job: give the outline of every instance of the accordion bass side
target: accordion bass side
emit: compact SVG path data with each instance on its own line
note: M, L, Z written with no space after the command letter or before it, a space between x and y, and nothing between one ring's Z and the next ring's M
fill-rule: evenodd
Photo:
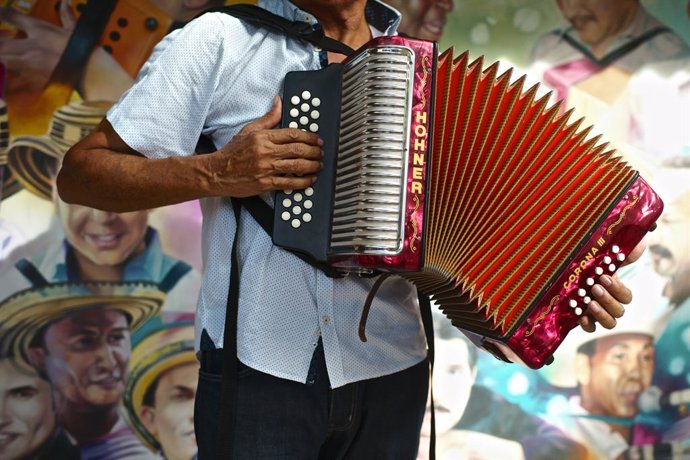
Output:
M589 291L601 274L614 274L634 247L655 225L664 204L639 174L580 126L582 121L569 122L569 113L561 113L560 104L548 105L550 95L536 99L536 86L524 91L524 77L511 82L511 71L498 75L498 62L484 69L481 58L471 62L466 52L456 57L450 49L439 56L434 42L398 37L379 37L345 61L318 71L288 73L285 82L282 127L297 127L317 133L324 139L324 166L312 188L275 193L274 244L290 250L305 253L344 272L358 273L376 270L404 276L432 298L453 323L498 357L507 348L528 367L538 368L551 361L553 353L586 310L593 297Z

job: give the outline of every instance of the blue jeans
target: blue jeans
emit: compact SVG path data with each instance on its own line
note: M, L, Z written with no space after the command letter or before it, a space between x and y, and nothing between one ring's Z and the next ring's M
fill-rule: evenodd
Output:
M313 357L306 385L264 374L240 363L234 459L377 459L403 460L416 458L427 396L429 367L427 360L398 373L331 389L326 369L322 344L318 344ZM200 353L201 365L195 407L195 426L200 460L219 460L215 454L220 416L222 350L213 350Z

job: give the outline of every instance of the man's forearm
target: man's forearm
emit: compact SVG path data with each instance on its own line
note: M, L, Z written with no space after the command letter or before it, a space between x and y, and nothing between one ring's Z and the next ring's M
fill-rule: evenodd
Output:
M157 160L149 159L133 153L123 153L102 148L83 148L78 144L65 157L62 168L57 178L57 185L60 196L64 201L115 212L123 212L160 207L213 195L211 182L213 177L210 166L211 158L203 156L174 157Z

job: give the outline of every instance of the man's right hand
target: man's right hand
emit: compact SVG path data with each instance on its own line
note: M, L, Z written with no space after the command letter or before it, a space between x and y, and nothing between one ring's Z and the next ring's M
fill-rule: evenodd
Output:
M295 128L273 129L280 121L282 102L277 96L270 111L263 116L248 124L224 146L211 155L209 163L211 182L211 187L217 190L217 195L241 197L251 196L270 191L286 189L294 190L306 188L315 182L316 178L315 174L322 168L323 150L323 141L315 134Z

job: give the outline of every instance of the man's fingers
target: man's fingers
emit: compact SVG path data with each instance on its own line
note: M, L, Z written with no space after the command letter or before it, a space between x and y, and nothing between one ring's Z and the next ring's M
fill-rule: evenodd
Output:
M612 329L617 323L615 318L604 308L596 301L592 301L589 305L587 311L587 315L596 322L598 322L607 329Z
M579 323L582 329L590 333L594 332L596 329L596 325L595 321L589 314L585 314L580 318Z
M288 174L303 175L316 174L322 168L322 164L320 161L316 161L303 159L290 159L288 160L276 160L273 164L275 172L282 174Z
M323 140L316 134L295 128L286 128L273 130L268 134L268 139L275 144L303 143L316 146L323 146Z
M308 176L282 176L274 177L273 182L273 190L299 190L304 189L312 185L316 180L316 176L310 175Z
M263 116L247 124L240 132L240 134L247 134L264 129L272 129L280 122L281 114L282 102L280 98L276 96L273 101L273 104L270 110Z
M592 290L592 291L599 301L612 302L619 302L623 304L629 304L632 300L632 293L618 278L604 275L599 278L600 285L595 285ZM600 296L596 294L599 290L597 286L602 287L605 292Z

